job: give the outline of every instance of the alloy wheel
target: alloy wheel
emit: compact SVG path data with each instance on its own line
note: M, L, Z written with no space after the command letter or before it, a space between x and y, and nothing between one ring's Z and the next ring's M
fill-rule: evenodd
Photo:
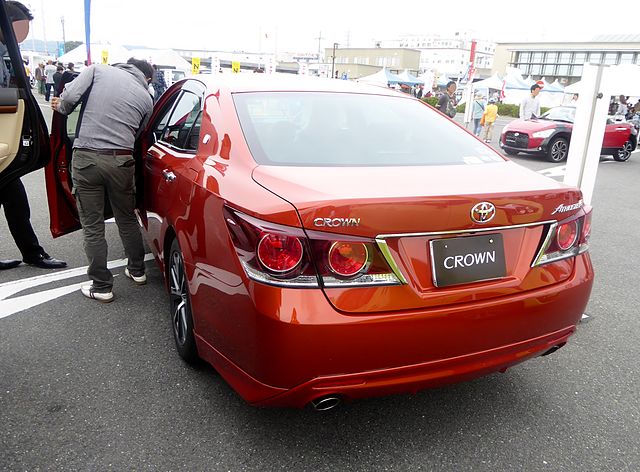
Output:
M549 153L550 160L554 162L560 162L565 160L567 156L568 152L568 143L563 139L556 139L551 145Z
M616 155L613 156L615 160L620 162L627 161L631 155L634 149L633 148L633 143L629 140L624 143L623 147L618 150Z
M188 313L188 300L187 287L184 269L184 264L179 250L171 253L170 272L170 288L171 310L172 324L177 343L183 346L186 341L188 330L188 323L187 319Z

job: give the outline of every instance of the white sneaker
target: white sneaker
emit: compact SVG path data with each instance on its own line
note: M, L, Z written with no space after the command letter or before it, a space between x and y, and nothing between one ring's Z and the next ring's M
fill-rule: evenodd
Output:
M81 285L81 292L85 297L99 301L103 303L108 303L114 300L114 296L112 291L106 292L98 292L94 291L93 284Z
M124 273L126 277L134 281L134 283L138 285L142 285L146 284L147 281L146 274L142 274L141 276L135 276L129 273L128 268L125 268L125 272Z

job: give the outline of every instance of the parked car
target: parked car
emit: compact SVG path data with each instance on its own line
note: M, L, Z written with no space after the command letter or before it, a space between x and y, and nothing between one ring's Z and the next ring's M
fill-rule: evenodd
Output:
M593 271L588 252L591 213L579 191L510 162L447 118L415 98L382 88L326 79L241 74L193 77L174 84L160 99L139 144L141 198L138 209L144 236L164 277L168 294L168 311L178 354L188 362L206 359L245 400L253 405L331 408L342 400L420 390L504 370L525 360L553 352L568 341L583 313L592 287ZM78 227L69 172L74 126L65 126L66 117L54 114L52 142L56 152L46 172L53 234L59 236Z
M507 155L516 155L521 152L531 154L544 156L549 162L562 162L567 158L575 114L575 107L569 106L553 107L537 119L527 120L518 119L511 122L504 127L500 139L500 146ZM637 131L631 123L607 121L602 148L602 155L612 155L616 161L627 161L637 145L638 141Z

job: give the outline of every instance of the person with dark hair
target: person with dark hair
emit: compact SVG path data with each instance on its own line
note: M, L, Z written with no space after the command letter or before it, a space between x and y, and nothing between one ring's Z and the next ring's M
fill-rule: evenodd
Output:
M154 91L154 104L164 92L166 90L167 86L164 75L164 72L158 68L158 66L154 64L153 66L154 70L154 74L152 84Z
M531 94L522 101L520 106L519 117L526 120L538 118L540 115L540 100L538 96L541 90L541 86L537 84L533 84L530 88Z
M10 232L22 256L22 261L17 259L0 261L0 270L10 269L18 266L22 262L42 268L50 269L66 267L66 262L55 259L48 255L40 245L30 221L30 207L24 186L19 178L9 182L0 189L0 204L3 208ZM8 16L12 23L17 42L22 42L28 35L29 23L33 18L28 8L16 1L7 1L6 4ZM8 87L10 83L10 76L3 60L0 60L0 87ZM0 32L0 59L4 56L6 49L4 38Z
M151 115L153 104L148 88L153 76L153 69L147 61L130 58L127 64L103 65L99 64L89 66L74 80L66 85L60 97L54 97L50 106L57 112L67 115L82 101L84 105L73 146L71 176L84 238L84 247L89 263L87 273L92 283L81 286L81 293L86 297L103 302L111 302L113 298L113 276L107 265L107 247L104 221L105 197L109 199L128 261L124 275L140 286L146 283L143 241L134 211L135 199L135 164L133 153L136 138L145 127Z
M449 81L446 87L446 91L442 93L438 101L436 108L446 115L452 118L456 115L456 106L457 104L455 96L455 92L457 88L457 85L455 81Z
M59 90L61 82L61 80L63 76L64 68L62 65L58 65L56 69L56 73L53 76L54 83L53 92L54 96L59 96Z

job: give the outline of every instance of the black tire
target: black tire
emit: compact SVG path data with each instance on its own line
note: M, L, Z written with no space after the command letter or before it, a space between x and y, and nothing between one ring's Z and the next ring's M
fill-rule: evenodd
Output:
M560 137L556 137L550 142L548 149L546 159L551 162L558 163L563 161L567 159L568 154L569 144L567 139Z
M621 162L627 161L631 155L634 150L634 143L630 140L626 141L623 146L623 147L617 150L617 151L613 156L614 160Z
M516 151L508 149L504 149L505 154L509 155L510 156L514 156L518 155L518 151Z
M172 330L177 351L181 358L188 363L192 364L196 363L198 359L198 355L193 332L193 322L189 292L184 266L184 260L177 239L174 239L171 246L168 262L167 273L168 277L170 304L170 311Z

